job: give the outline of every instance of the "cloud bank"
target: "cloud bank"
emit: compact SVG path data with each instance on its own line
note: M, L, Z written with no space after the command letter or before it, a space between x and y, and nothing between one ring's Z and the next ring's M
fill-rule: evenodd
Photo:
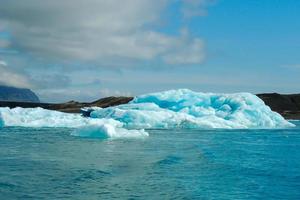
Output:
M27 77L18 72L11 70L8 66L6 62L0 60L0 85L5 85L10 86L23 88L24 87L29 87L33 86L30 84L30 82Z
M162 0L158 1L148 0L66 0L63 1L59 0L43 1L37 0L1 0L0 13L0 24L12 34L13 39L10 44L13 48L27 52L35 56L58 59L67 60L114 62L122 60L147 61L159 60L163 63L168 64L198 64L202 62L204 58L203 42L200 38L192 37L188 35L172 35L160 32L155 30L161 16L165 10L171 3L182 2L182 12L184 16L189 16L197 15L203 12L203 8L207 1L201 0L184 0L180 1L172 0Z
M205 45L203 40L189 32L189 27L185 23L192 17L205 15L206 6L210 0L53 0L49 1L33 0L0 0L0 60L5 60L0 65L0 84L18 87L28 87L32 89L45 101L63 101L74 99L85 101L98 98L99 96L118 95L126 95L131 94L135 87L144 87L141 80L138 85L132 83L126 86L126 82L138 80L137 76L123 75L121 71L140 69L139 76L143 75L145 69L156 70L161 68L168 69L172 67L186 67L201 64L205 59ZM116 80L102 83L96 81L109 78L116 75ZM170 16L168 12L173 12Z

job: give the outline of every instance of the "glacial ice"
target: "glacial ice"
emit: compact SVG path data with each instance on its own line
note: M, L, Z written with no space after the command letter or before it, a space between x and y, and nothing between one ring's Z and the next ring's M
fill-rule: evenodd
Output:
M0 126L46 127L61 127L76 128L71 135L85 137L109 138L132 137L143 137L149 134L143 129L164 129L185 128L208 129L215 128L234 129L257 128L255 129L276 128L284 128L293 127L293 124L285 120L282 116L275 112L265 105L263 101L256 96L249 93L221 94L195 92L187 89L181 89L143 95L135 97L132 101L127 104L105 108L97 108L93 107L89 117L83 117L78 114L70 114L38 108L16 108L12 109L6 108L0 108Z
M223 128L232 129L255 128L280 128L291 127L294 125L287 121L279 114L272 111L269 107L265 105L263 101L253 94L247 93L224 94L204 93L196 92L186 89L181 89L177 90L171 90L163 92L143 95L135 97L130 103L113 107L106 108L94 111L90 114L92 118L107 118L114 119L123 123L126 128L143 128L150 129L161 128L165 129L180 128Z
M19 108L8 109L10 108L0 108L0 126L9 126L32 127L55 127L76 128L72 133L72 135L77 136L87 137L106 138L112 138L135 137L141 137L148 136L148 133L143 130L130 130L124 129L122 123L113 119L96 119L83 117L79 114L71 114L48 110L41 108L23 108L17 107Z

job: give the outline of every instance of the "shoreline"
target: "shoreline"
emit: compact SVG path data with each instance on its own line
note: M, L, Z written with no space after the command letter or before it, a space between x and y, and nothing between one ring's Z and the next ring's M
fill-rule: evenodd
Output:
M95 106L104 108L112 106L116 106L118 105L125 104L133 100L133 97L116 97L110 96L112 97L108 97L102 98L96 101L90 102L81 102L71 101L64 103L45 103L25 102L1 101L0 102L0 107L6 107L13 108L17 107L28 108L34 108L39 107L50 110L54 110L69 113L80 113L81 109L81 108L86 107L95 107Z

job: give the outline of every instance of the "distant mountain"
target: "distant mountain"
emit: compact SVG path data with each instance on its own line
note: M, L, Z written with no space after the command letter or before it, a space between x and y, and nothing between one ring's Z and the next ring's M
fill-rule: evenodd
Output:
M12 87L4 86L0 86L0 101L6 101L25 102L40 102L40 101L37 95L29 89L25 89Z

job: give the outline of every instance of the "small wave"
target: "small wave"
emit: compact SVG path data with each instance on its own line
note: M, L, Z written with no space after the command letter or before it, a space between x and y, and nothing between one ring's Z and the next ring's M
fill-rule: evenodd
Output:
M169 155L170 156L165 157L164 159L160 160L157 162L156 163L161 166L164 165L171 165L179 163L182 159L181 157Z

